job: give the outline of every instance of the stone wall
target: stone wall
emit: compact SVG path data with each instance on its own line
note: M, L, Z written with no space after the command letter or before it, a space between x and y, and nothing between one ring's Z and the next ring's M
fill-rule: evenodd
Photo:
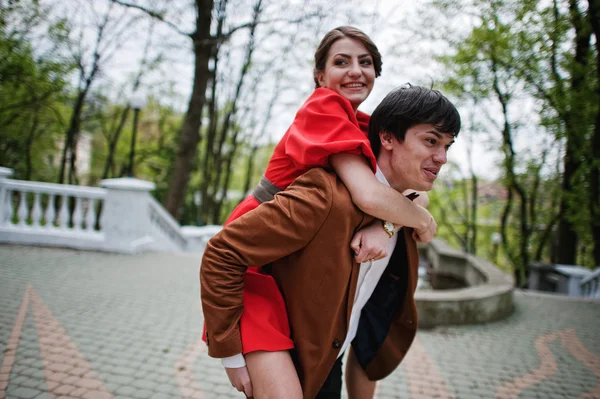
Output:
M458 289L416 291L416 299L420 327L429 328L440 325L484 323L505 318L513 312L513 290L514 285L512 276L505 274L494 265L483 259L453 249L446 243L440 240L434 240L429 244L420 248L420 253L424 260L429 266L431 274L437 273L454 276L464 279L469 287Z

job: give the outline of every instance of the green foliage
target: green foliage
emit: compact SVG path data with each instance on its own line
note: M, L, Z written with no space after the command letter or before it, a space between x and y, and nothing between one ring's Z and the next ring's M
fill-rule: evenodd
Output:
M74 66L70 63L55 57L52 53L45 54L33 45L35 29L41 29L42 19L42 11L37 1L19 1L0 8L0 126L2 130L0 137L0 152L2 156L2 166L13 168L17 178L44 180L52 180L53 159L57 151L56 141L68 112L64 105L68 98L68 88L67 79ZM51 45L56 48L64 44L66 26L61 22L47 25L47 36L51 41Z
M549 227L556 230L557 216L568 219L573 226L580 240L579 263L592 266L591 253L594 243L590 232L589 203L597 200L590 197L590 171L595 162L591 154L595 117L600 103L595 59L599 58L590 42L590 32L584 2L576 1L539 2L531 0L483 0L473 3L450 0L433 2L441 10L458 15L458 9L474 18L475 23L467 36L458 41L452 48L452 54L440 58L447 71L444 88L462 99L469 99L474 105L468 112L487 116L489 131L503 134L501 150L504 154L504 183L512 192L512 205L508 212L506 240L503 244L505 252L515 267L524 268L523 259L549 260L553 252L552 247L560 246ZM577 168L571 179L568 192L562 189L562 167L548 172L546 156L549 149L564 147L567 143ZM537 135L547 135L554 138L554 144L532 151L535 155L519 150L514 143L526 123L530 126L539 119L538 127L528 128ZM524 98L535 98L539 116L526 119L516 111L514 104ZM566 206L565 212L559 215L559 204L562 198ZM490 104L501 109L501 116L489 108ZM584 11L575 12L574 6Z

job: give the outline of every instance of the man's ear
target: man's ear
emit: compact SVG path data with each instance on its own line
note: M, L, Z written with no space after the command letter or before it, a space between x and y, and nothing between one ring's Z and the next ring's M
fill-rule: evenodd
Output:
M392 149L392 142L394 138L393 134L390 134L392 133L385 131L383 131L379 133L380 141L383 149L390 150Z

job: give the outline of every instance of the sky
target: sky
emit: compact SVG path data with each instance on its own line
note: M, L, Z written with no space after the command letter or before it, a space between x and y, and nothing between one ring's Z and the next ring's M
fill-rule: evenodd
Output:
M429 29L436 29L435 24L430 25L417 11L423 0L380 0L372 2L354 2L365 11L378 11L378 16L363 20L352 13L352 7L347 7L343 13L334 14L322 22L317 37L312 38L312 45L303 48L306 53L301 56L294 55L284 61L289 64L288 72L294 79L284 82L283 93L279 106L275 108L273 118L267 127L271 141L276 141L283 136L298 109L314 88L312 80L312 55L321 36L329 30L339 25L350 24L358 27L367 33L377 45L383 57L383 75L377 79L372 93L359 109L369 114L390 90L407 82L439 89L439 80L443 72L432 56L445 49L438 43L423 39ZM497 179L500 175L499 163L502 155L498 151L498 130L488 125L489 132L471 130L470 121L474 118L469 107L448 96L456 104L463 119L463 129L449 153L449 161L457 166L464 176L471 165L479 176L486 179ZM168 57L162 70L145 80L147 84L165 90L164 79L168 80L172 86L172 106L182 111L186 110L192 79L192 69L193 59L189 50L189 39L162 40L166 37L177 37L171 29L161 24L154 24L152 48L159 49L163 46L169 46ZM131 73L136 69L144 47L146 28L135 32L137 36L128 38L127 42L122 44L117 55L110 60L110 68L106 68L106 77L115 82L131 80ZM536 115L535 104L531 102L518 105L516 112L531 122L536 121L528 115ZM525 134L517 138L517 149L535 148L535 135ZM257 97L257 103L267 103L268 92L273 86L272 78L268 78L261 90L265 93ZM278 40L269 40L270 51L277 51ZM498 115L500 110L490 103L489 113ZM181 21L179 25L185 28L190 25L190 21ZM245 35L241 34L231 40L245 40ZM247 18L247 12L238 10L242 19ZM468 29L467 25L463 24L452 29ZM102 9L102 2L96 2L98 8ZM151 94L161 96L160 92L147 92ZM128 95L114 94L125 99ZM86 40L91 41L94 35L90 35ZM443 168L441 178L445 173Z

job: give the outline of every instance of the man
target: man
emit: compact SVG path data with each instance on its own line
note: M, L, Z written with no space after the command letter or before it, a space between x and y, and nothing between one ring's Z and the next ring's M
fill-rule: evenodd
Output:
M346 373L350 398L372 397L376 383L365 382L381 379L393 371L406 354L415 336L417 320L414 292L417 280L418 254L412 229L404 228L390 239L390 256L378 261L360 264L355 262L349 244L356 231L372 222L373 218L355 207L347 189L335 175L322 169L315 168L302 176L275 198L228 225L210 241L204 254L200 272L202 304L207 330L209 356L223 358L242 353L238 322L243 310L244 273L248 265L270 265L267 272L274 277L284 296L295 346L292 355L304 398L340 398L341 388L341 360L343 352L352 345ZM460 117L455 107L439 92L416 86L409 86L392 91L373 112L369 127L369 139L378 163L377 179L401 192L409 188L424 191L430 190L446 158L446 153L460 129ZM275 392L265 381L280 381L286 371L269 369L267 365L260 365L255 373L250 370L256 396ZM345 173L357 173L346 169Z

